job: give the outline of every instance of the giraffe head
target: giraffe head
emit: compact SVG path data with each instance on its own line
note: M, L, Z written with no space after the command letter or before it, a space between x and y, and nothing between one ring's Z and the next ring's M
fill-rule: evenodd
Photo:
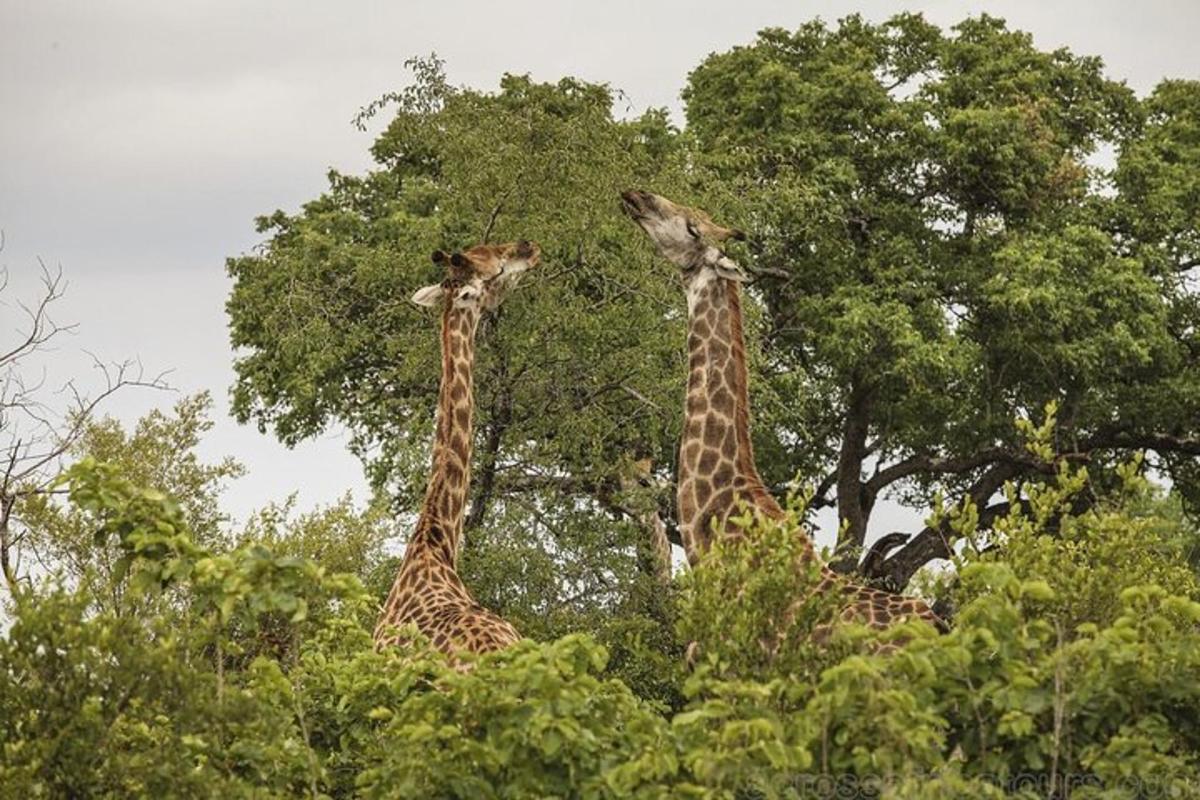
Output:
M523 273L537 265L540 257L540 248L536 243L523 240L519 242L496 245L479 245L460 252L448 254L440 250L433 252L432 261L446 267L447 275L443 282L423 287L412 296L412 302L428 307L444 303L453 303L454 307L463 308L474 306L481 309L491 309L498 306Z
M625 212L646 231L660 254L684 270L685 280L704 272L704 267L711 267L721 277L742 281L747 278L740 268L727 257L717 245L729 239L743 240L747 237L741 231L717 225L705 212L677 204L659 195L643 191L630 189L621 194Z

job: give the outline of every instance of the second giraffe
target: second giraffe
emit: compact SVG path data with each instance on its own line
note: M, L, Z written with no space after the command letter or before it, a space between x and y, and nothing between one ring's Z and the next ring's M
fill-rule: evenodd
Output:
M645 191L629 190L621 195L626 213L648 234L659 253L681 269L688 304L688 377L684 428L679 453L677 497L680 535L689 560L695 565L712 544L712 531L724 531L728 519L744 504L767 518L781 519L784 512L765 487L757 471L749 433L749 401L740 289L746 273L716 245L726 240L744 238L744 233L715 224L706 214ZM848 598L842 616L880 629L905 618L920 617L943 629L944 624L923 601L852 583L822 563L818 591L840 593ZM807 560L818 557L803 531Z

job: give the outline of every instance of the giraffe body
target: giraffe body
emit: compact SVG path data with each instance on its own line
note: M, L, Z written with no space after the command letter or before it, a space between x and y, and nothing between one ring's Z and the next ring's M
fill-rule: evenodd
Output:
M482 310L497 305L522 271L537 264L538 247L525 241L514 245L482 246L448 257L441 252L433 254L436 263L448 262L452 271L444 283L420 289L412 299L421 305L442 305L441 340L442 362L431 473L418 521L374 632L377 647L398 643L396 627L413 623L439 649L452 656L461 652L483 653L505 647L521 638L510 623L476 602L459 577L456 567L469 483L473 427L473 375L475 335Z
M746 277L738 266L710 242L745 237L740 232L717 225L703 213L679 206L657 195L632 190L622 194L626 211L645 229L662 254L682 268L689 313L688 338L688 375L684 428L679 451L678 500L680 534L690 562L696 564L711 546L714 532L729 536L727 520L745 506L770 519L781 519L784 513L757 473L749 431L749 400L740 286ZM855 584L821 563L817 591L841 593L847 600L842 616L880 629L906 617L921 617L942 628L943 624L923 601ZM805 530L799 530L805 561L819 559Z

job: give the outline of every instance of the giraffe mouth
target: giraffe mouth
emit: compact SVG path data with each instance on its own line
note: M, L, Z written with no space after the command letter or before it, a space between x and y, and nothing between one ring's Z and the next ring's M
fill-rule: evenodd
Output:
M627 215L636 221L646 217L646 200L643 193L637 190L630 189L622 192L621 197L623 208Z

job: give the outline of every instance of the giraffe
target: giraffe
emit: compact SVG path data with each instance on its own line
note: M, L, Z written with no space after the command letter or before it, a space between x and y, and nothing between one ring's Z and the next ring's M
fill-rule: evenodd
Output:
M656 506L653 508L626 512L635 517L645 536L639 555L646 571L653 576L659 586L668 586L672 579L672 553L666 525L660 509ZM653 460L647 457L632 462L624 471L619 480L621 491L627 492L637 487L654 487L656 483L653 477Z
M397 643L396 626L412 623L454 662L457 652L481 653L503 648L521 639L510 623L476 603L458 575L456 568L469 480L472 446L474 336L483 311L496 308L524 272L537 265L541 249L534 243L523 241L501 245L480 245L452 255L437 250L432 260L447 267L445 281L418 289L411 300L422 307L441 307L441 374L431 472L416 526L373 634L377 648Z
M625 212L648 234L660 254L681 268L688 306L688 375L684 429L679 449L677 495L679 531L688 559L694 566L712 544L713 531L724 531L728 519L743 503L767 518L782 519L785 512L767 490L757 471L749 431L749 403L740 286L748 278L742 269L715 245L728 239L744 240L744 233L718 225L704 212L684 207L653 193L629 189L621 194ZM922 601L855 584L821 563L817 591L836 591L847 598L842 616L879 629L907 617L920 617L941 628L945 625ZM806 534L801 531L805 561L820 560Z

